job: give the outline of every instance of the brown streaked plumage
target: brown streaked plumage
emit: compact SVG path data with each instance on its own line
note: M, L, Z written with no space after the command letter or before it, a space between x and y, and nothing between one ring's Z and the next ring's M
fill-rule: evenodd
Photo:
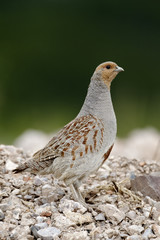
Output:
M114 144L113 144L103 156L103 159L102 166L104 163L108 158L112 149Z
M112 81L119 72L124 70L115 63L113 62L106 62L99 65L92 76L85 101L79 113L75 119L69 123L53 137L45 147L34 154L33 157L24 163L20 164L14 171L16 173L24 171L29 171L38 174L52 174L57 178L64 181L68 185L69 185L73 193L74 198L85 206L87 206L79 190L79 187L82 181L90 174L98 169L108 157L112 149L116 135L116 120L112 104L110 93L110 85Z

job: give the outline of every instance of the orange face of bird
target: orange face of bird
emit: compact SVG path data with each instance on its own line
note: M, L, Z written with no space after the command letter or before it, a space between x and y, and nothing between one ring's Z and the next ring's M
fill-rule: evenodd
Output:
M109 89L110 87L110 85L112 81L116 76L119 72L124 71L124 69L120 67L115 63L110 61L103 63L98 66L95 71L96 72L100 74L101 76L101 78L107 86Z

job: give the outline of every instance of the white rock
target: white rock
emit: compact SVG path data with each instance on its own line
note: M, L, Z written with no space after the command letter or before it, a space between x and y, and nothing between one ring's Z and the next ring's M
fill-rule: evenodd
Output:
M100 227L96 227L92 229L90 233L90 239L99 239L97 240L101 239L104 239L109 240L108 236L105 232L103 233L104 237L105 238L102 238L101 234L102 232L102 228Z
M137 214L136 213L135 211L128 211L130 212L126 213L126 217L130 218L131 220L135 219Z
M10 160L7 160L5 167L7 171L11 171L17 167L19 165L14 163Z
M10 223L17 226L19 224L19 220L12 218L11 220L10 218Z
M51 185L47 184L45 184L42 188L42 194L43 196L47 196L51 194L53 192L52 187Z
M17 219L18 221L20 219L20 215L22 211L21 208L15 208L13 211L13 218Z
M152 227L153 231L157 237L160 237L160 226L156 224L152 224L154 225Z
M119 231L114 229L106 229L105 232L109 238L113 238L111 237L115 236L119 235Z
M0 208L0 221L2 221L5 217L5 216L2 210Z
M60 229L53 227L47 227L49 228L42 229L37 232L38 236L43 240L54 240L55 237L59 235L60 235L61 232Z
M148 218L151 211L151 206L146 206L144 207L143 208L143 215L147 218Z
M34 184L36 186L41 186L42 185L42 181L40 177L36 176L34 179L33 185Z
M136 234L135 235L129 236L125 239L128 240L141 240L143 238L140 238L140 236Z
M76 225L75 222L72 221L63 215L58 213L59 214L54 214L54 216L55 226L61 228L59 229L63 228L61 229L65 228L63 229L68 228L72 226L75 226Z
M152 205L150 206L156 205L157 202L148 196L145 196L144 201L150 205Z
M24 199L27 200L31 200L32 198L32 196L27 194L27 195L24 196Z
M17 188L19 188L23 186L24 186L24 184L25 182L21 179L14 178L13 181L13 186Z
M147 228L142 235L142 239L145 240L151 239L150 238L155 236L153 233L151 228Z
M4 212L9 208L9 204L5 203L1 203L0 205L0 209Z
M148 218L150 214L151 213L147 211L143 211L145 212L143 213L146 218Z
M119 223L120 222L125 218L125 214L121 211L115 206L111 204L106 204L104 205L99 205L98 209L99 207L99 211L100 210L105 213L105 214L107 218L108 219L112 221L115 221Z
M30 235L30 230L29 226L23 226L23 230L22 231L22 226L15 226L17 227L13 229L10 235L11 235L11 239L23 240L27 240L32 239Z
M53 187L51 191L50 192L52 193L45 196L44 195L41 201L43 202L41 203L54 203L58 201L59 199L59 198L58 194L54 192Z
M8 205L9 203L8 208L7 210L14 209L17 207L18 208L26 209L26 208L22 203L20 199L16 196L11 194L11 195L8 199Z
M95 220L98 221L105 221L105 217L103 213L99 213L99 214L95 216Z
M155 202L155 206L156 210L160 212L160 200L159 202ZM149 205L154 205L152 203Z
M13 195L18 195L20 192L20 190L18 189L14 189L12 192Z
M87 230L91 231L95 229L96 227L94 222L91 223L86 225L85 230L86 230L89 231Z
M134 220L134 225L138 225L142 224L145 220L145 216L141 215L137 216Z
M90 223L94 221L93 220L91 213L88 212L82 215L81 213L76 212L72 212L69 210L65 210L64 213L65 216L69 219L76 224Z
M119 201L118 204L118 209L126 214L126 213L130 211L129 205L123 202L124 201Z
M88 235L87 231L81 231L79 232L65 233L63 235L62 239L65 240L89 240L90 239Z
M51 209L52 213L57 213L58 211L58 209L56 207L54 202L51 202L50 206L51 204Z
M40 215L44 212L50 212L51 210L51 206L49 205L43 204L45 205L37 206L36 207L36 211L35 211L37 215Z
M128 231L130 235L139 234L144 230L144 227L143 227L139 225L132 225L128 227L127 226L127 231Z
M36 229L38 230L43 229L49 226L48 225L46 222L41 223L35 224Z
M43 223L46 219L46 217L37 216L36 220L37 220L38 223Z
M31 215L31 213L25 213L22 215L21 224L23 226L27 226L34 225L35 224L35 220Z
M62 212L65 210L70 209L70 211L76 211L82 213L86 212L87 210L83 205L79 203L72 200L65 199L61 199L59 206L59 211Z

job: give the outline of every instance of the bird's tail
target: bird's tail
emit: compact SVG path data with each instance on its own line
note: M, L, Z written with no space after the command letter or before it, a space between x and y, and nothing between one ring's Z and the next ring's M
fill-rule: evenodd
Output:
M16 174L25 170L27 169L24 167L18 166L17 168L12 171Z
M25 162L20 164L17 168L12 171L15 173L17 173L25 171L29 171L30 165L31 164L29 164L32 159L29 159L29 160Z

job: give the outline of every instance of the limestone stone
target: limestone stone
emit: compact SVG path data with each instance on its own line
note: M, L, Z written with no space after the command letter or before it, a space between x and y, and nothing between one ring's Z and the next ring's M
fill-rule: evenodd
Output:
M128 227L127 230L128 231L130 235L139 234L144 230L144 227L136 225L132 225Z
M70 209L72 211L76 211L82 213L82 214L88 210L83 206L83 205L78 202L76 202L72 200L65 199L61 199L60 202L59 206L59 210L60 212L64 212L65 210Z
M84 214L83 214L76 212L71 212L70 210L66 210L65 209L64 214L68 219L76 224L90 223L94 221L93 220L91 213L88 213L88 212Z
M137 214L136 213L136 212L132 210L133 211L130 211L126 213L126 217L127 217L133 220L134 219L135 219Z
M35 223L35 219L32 217L31 213L25 213L22 215L21 224L23 226L29 226L34 224Z
M54 215L55 226L59 228L65 228L63 229L68 228L72 226L75 226L76 224L76 223L70 220L70 219L63 215L59 213Z
M99 213L99 214L95 216L95 220L98 221L105 221L105 217L103 213Z
M153 230L153 231L157 237L160 237L160 226L157 224L153 224L152 228Z
M52 186L48 184L45 184L42 188L42 194L43 196L47 196L51 194L53 191L52 190Z
M135 191L140 191L144 196L148 196L157 201L160 201L160 177L158 176L146 175L142 175L140 176L136 176L135 179L131 180L131 188Z
M74 232L70 233L68 232L63 234L63 235L62 239L65 240L89 240L90 239L88 235L87 231L82 231L78 232Z
M120 211L115 205L110 204L107 204L103 205L99 205L98 209L99 207L99 211L100 210L105 213L105 214L107 218L108 219L112 221L115 221L119 223L120 222L125 218L125 216L124 212Z
M61 232L58 228L52 227L47 227L49 228L41 229L37 232L37 233L39 237L43 240L55 240L53 239L61 233Z
M17 164L16 164L10 160L8 159L6 163L5 167L7 171L11 171L17 167L19 165Z
M2 221L5 217L5 216L2 210L0 208L0 221Z

